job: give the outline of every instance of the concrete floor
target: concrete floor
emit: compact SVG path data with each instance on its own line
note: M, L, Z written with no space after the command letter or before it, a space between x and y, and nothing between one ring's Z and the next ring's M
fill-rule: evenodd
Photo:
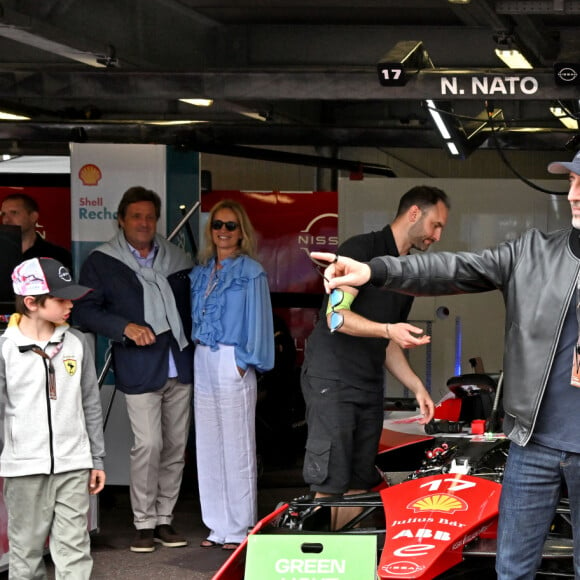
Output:
M128 550L135 532L132 524L128 488L124 486L113 486L105 489L100 499L100 530L92 535L92 549L94 564L92 579L97 580L146 580L151 579L176 580L210 580L231 553L218 548L205 549L198 546L208 532L201 522L200 509L194 477L184 477L181 494L175 511L174 527L189 540L189 546L181 548L167 548L160 546L152 553L136 554ZM259 518L271 512L281 500L288 500L306 493L301 474L301 465L267 470L259 481ZM49 557L47 557L48 579L54 579L54 571ZM0 580L6 580L9 575L5 572L0 574Z

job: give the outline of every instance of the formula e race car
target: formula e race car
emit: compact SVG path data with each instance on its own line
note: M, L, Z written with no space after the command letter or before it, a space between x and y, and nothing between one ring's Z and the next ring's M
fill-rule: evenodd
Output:
M499 495L509 443L503 435L492 433L490 420L499 409L501 377L496 381L488 377L474 374L451 378L447 385L453 394L451 405L438 405L438 415L445 415L425 430L414 418L390 419L386 421L376 462L381 481L372 492L341 497L313 498L305 496L280 505L253 528L249 535L215 575L214 580L258 580L258 575L247 575L248 546L257 549L256 536L269 536L271 547L289 535L299 538L306 564L296 564L292 571L288 568L260 576L259 580L274 578L344 578L338 574L329 574L329 559L314 566L308 552L319 552L324 548L322 538L340 538L342 543L362 535L376 537L376 552L372 555L374 568L371 575L357 580L392 579L495 579L494 566ZM542 578L574 578L570 515L567 499L562 497L544 551L541 569L537 575ZM333 507L352 508L353 517L337 531L330 531L331 511ZM488 426L483 433L471 434L471 425L477 426L481 420ZM450 417L449 408L444 407L453 407L457 413Z

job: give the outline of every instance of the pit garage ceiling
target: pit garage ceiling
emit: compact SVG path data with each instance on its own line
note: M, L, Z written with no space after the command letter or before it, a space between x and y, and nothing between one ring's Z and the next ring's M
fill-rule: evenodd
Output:
M443 147L424 103L429 98L453 111L457 123L478 128L477 147L491 147L492 136L506 149L559 149L575 132L565 128L548 110L555 103L577 116L580 84L558 85L554 65L580 62L580 0L474 0L462 5L443 0L145 0L0 0L0 109L30 117L28 121L0 121L0 153L54 153L67 151L69 141L136 143L163 143L224 154L250 147L314 146L336 149L347 147ZM531 70L509 70L495 55L496 40L509 38L521 46L535 67ZM407 81L403 86L381 86L377 65L385 55L388 63L402 61ZM180 101L181 97L213 99L212 107L198 107ZM417 47L403 58L408 46Z

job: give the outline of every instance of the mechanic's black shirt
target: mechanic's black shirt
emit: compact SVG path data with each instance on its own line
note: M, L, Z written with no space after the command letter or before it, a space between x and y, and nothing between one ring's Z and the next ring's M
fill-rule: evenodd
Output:
M34 244L22 254L22 261L37 257L48 257L60 261L72 274L72 257L70 252L66 249L49 242L42 237L37 231Z
M339 380L356 388L374 392L383 390L385 350L388 344L387 339L353 337L338 331L331 335L328 328L326 314L328 297L326 297L321 308L319 320L307 342L305 357L305 364L309 374L321 378ZM351 310L373 321L394 323L406 321L413 302L412 297L368 285L361 288L351 307ZM390 226L386 226L383 230L351 237L338 247L338 254L350 257L362 262L368 262L371 258L384 255L399 256Z

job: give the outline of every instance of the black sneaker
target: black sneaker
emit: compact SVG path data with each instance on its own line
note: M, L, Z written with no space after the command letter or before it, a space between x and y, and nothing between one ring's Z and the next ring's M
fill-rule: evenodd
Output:
M155 551L154 536L154 529L141 529L137 531L135 539L129 549L133 552L146 553Z
M186 538L177 534L171 525L165 524L157 526L154 531L154 541L162 544L163 546L172 548L183 547L188 545Z

